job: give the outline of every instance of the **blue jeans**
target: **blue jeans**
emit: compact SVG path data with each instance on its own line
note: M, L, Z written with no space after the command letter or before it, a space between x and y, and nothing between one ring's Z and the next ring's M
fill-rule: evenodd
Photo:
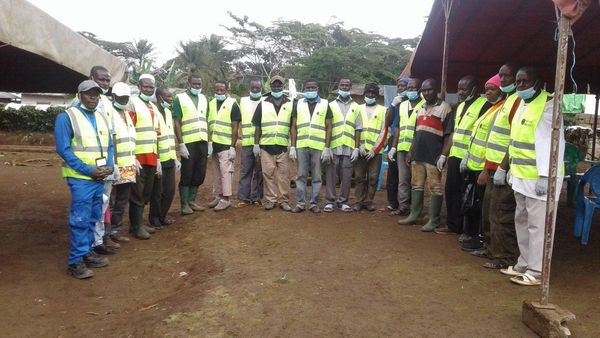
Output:
M322 151L308 148L297 149L297 163L298 167L297 172L296 188L297 194L297 206L304 209L306 204L305 199L307 179L310 172L312 179L312 188L310 204L311 207L318 205L321 185L322 180L321 179L322 172L321 171L321 157Z
M263 195L263 182L260 159L258 159L253 155L253 146L243 146L242 149L240 174L240 178L238 192L238 200L249 202L260 201Z
M103 218L102 210L104 186L103 181L94 181L72 178L67 178L67 183L71 191L72 201L70 209L70 214L69 223L71 231L71 246L68 261L69 265L77 263L81 261L82 257L89 253L94 242L94 231L96 222Z

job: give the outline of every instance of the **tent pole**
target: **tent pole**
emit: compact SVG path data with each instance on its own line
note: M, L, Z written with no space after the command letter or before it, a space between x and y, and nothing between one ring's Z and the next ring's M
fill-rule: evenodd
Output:
M595 99L596 97L595 110L593 126L593 134L592 139L593 137L591 160L594 161L595 159L595 155L597 135L597 125L599 108L600 96L600 94L596 94Z
M441 83L441 87L440 91L442 100L446 100L445 99L447 92L447 79L448 57L448 25L451 11L453 3L453 0L442 0L442 4L444 11L445 18L444 35L444 40L443 53L442 66Z

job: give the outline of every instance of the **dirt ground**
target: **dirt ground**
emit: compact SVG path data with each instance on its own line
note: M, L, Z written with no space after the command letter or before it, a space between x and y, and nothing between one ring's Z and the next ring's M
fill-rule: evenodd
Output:
M66 184L59 176L58 158L51 152L13 152L4 147L0 152L0 300L0 337L75 337L79 336L162 337L400 337L450 336L457 337L533 337L533 333L521 322L521 302L539 297L541 288L516 286L498 272L481 268L484 261L461 251L456 237L421 233L417 227L403 227L396 224L396 218L381 212L316 214L306 213L295 215L278 210L267 212L257 207L230 209L221 213L209 211L180 218L177 198L172 209L176 224L155 234L150 241L132 240L111 257L109 267L95 270L93 279L79 281L66 275L69 235L67 223L70 198ZM582 246L571 234L575 212L562 202L559 209L551 285L551 301L573 312L578 318L569 325L574 337L600 337L600 332L600 236L594 228L588 246ZM212 178L210 174L200 191L202 202L209 202ZM385 207L385 190L376 194L377 206Z

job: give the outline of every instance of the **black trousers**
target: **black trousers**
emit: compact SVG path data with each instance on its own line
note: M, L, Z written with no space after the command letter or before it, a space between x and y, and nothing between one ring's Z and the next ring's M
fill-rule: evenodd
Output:
M130 208L132 204L133 205L143 207L149 202L151 197L155 179L156 173L156 166L143 165L138 175L136 175L136 183L132 187L130 197Z
M449 157L447 164L447 174L445 188L445 198L447 210L446 223L448 228L457 234L461 234L463 231L463 217L460 212L462 195L465 188L465 182L463 176L460 172L460 163L462 159L454 157Z
M392 162L388 160L388 168L387 173L386 186L388 205L394 209L398 209L399 205L398 196L398 190L399 178L397 162L396 161ZM385 153L384 156L388 156Z
M123 221L123 217L125 210L128 206L131 188L135 183L124 183L122 184L114 185L111 194L110 202L111 218L111 224L113 229L122 227Z
M150 201L149 215L151 224L158 225L159 222L164 220L171 206L175 193L175 167L162 168L162 177L155 176L155 179L152 193Z
M474 197L473 208L465 215L465 219L463 232L468 235L472 237L480 234L483 235L483 201L486 187L477 185L477 179L481 171L468 171L467 175L469 183L473 184L474 190Z
M181 158L181 173L179 186L199 186L203 184L206 175L206 171L208 156L208 143L205 141L196 141L198 142L186 143L186 146L190 154L189 159Z

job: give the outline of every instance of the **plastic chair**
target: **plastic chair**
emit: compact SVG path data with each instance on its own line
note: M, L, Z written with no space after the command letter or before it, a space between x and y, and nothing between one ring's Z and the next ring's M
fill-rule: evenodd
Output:
M579 184L577 192L577 203L575 224L573 232L575 237L581 237L581 245L587 245L589 238L593 216L595 209L600 208L600 198L598 195L600 192L600 165L595 165L588 170L581 178ZM590 189L590 195L584 195L584 188L589 183Z
M386 145L386 147L382 153L382 163L378 176L377 182L376 191L380 191L381 189L382 182L383 172L388 169L389 165L390 164L386 161L387 157L388 148Z
M576 203L575 197L579 180L579 176L577 174L577 167L579 162L585 160L585 154L578 148L574 144L566 143L565 146L564 156L565 166L565 173L568 177L567 184L567 204L570 206L574 206Z

